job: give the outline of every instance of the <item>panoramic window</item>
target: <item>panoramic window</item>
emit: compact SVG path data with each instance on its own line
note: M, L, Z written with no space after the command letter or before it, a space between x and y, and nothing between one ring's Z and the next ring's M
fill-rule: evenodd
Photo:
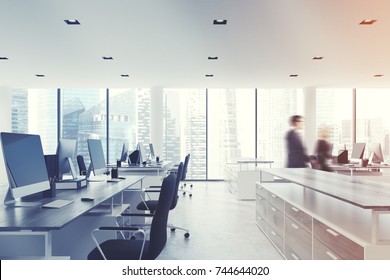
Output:
M184 160L187 153L191 154L187 172L187 179L206 179L206 93L205 89L164 89L164 134L163 139L164 147L163 149L164 159L177 163Z
M53 154L56 152L57 144L57 89L12 89L11 96L11 131L17 133L37 134L41 136L43 150L45 154Z
M71 139L77 139L76 155L80 155L84 156L85 163L88 165L90 161L87 143L87 139L100 139L102 142L104 152L107 160L106 129L106 89L63 89L61 92L61 108L62 138Z
M255 89L208 89L208 179L223 179L223 167L226 162L234 162L241 158L255 158Z

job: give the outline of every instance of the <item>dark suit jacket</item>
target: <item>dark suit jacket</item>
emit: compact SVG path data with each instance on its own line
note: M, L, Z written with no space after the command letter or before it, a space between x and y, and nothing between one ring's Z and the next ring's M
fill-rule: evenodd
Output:
M307 164L309 160L309 158L306 152L306 150L302 142L302 140L299 134L293 129L288 132L286 136L288 155L287 167L290 168L302 168L307 167Z

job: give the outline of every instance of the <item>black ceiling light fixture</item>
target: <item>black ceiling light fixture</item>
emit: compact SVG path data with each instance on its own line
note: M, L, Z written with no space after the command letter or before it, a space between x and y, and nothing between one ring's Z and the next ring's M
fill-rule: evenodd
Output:
M64 22L68 25L80 25L80 22L79 21L75 19L70 19L72 20L64 20Z
M39 78L42 78L46 76L43 74L36 74L35 76Z
M218 60L218 56L208 56L208 60Z
M113 57L111 56L103 56L103 58L102 56L103 60L113 60Z
M0 57L0 60L8 60L8 58L6 57Z
M376 22L378 21L374 19L366 19L362 21L358 24L361 25L371 25L375 23Z
M213 22L214 25L225 25L227 24L227 20L225 19L215 19Z

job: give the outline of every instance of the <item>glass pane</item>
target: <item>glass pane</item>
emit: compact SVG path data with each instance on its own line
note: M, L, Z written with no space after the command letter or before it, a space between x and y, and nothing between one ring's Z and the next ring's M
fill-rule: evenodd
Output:
M356 113L357 117L356 132L356 142L375 143L380 143L383 155L384 155L384 161L390 161L390 121L388 111L389 111L390 89L356 89ZM366 147L365 157L369 158L368 150Z
M285 167L287 157L285 135L290 128L289 119L292 115L302 114L303 100L302 91L297 89L258 89L257 94L257 142L257 158L264 160L273 160L274 162L273 167Z
M223 170L224 164L228 161L235 161L240 158L255 158L255 89L208 89L208 179L223 179Z
M19 133L37 134L41 136L43 150L45 154L55 154L57 146L57 89L12 89L12 99L11 112L12 132Z
M353 93L352 89L319 89L316 90L316 113L317 133L320 133L321 128L325 126L329 128L330 135L329 142L333 144L333 154L337 155L338 150L342 149L345 144L347 149L351 151L352 147L352 111Z
M187 173L187 179L206 179L206 95L204 89L164 89L164 128L165 134L163 138L164 146L163 150L164 158L175 163L183 161L187 153L191 154L190 160Z
M61 104L62 104L61 112L62 116L62 138L71 139L77 139L76 155L83 155L86 165L88 166L90 162L87 143L87 139L101 139L105 156L106 156L106 106L106 89L64 89L61 94L62 100Z
M150 89L113 89L109 91L109 104L110 108L109 113L109 145L110 149L109 154L109 162L113 163L121 156L122 147L124 142L128 142L130 151L136 149L136 144L140 142L146 145L150 143L151 112L150 99Z

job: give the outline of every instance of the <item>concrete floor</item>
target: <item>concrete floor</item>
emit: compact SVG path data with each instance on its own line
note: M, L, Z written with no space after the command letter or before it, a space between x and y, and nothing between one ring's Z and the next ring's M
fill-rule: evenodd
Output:
M187 185L186 189L192 191L194 197L184 196L180 195L177 207L170 212L169 218L169 222L180 227L188 228L190 232L190 237L185 240L183 231L178 230L168 233L168 241L166 247L158 259L165 260L278 260L282 260L282 257L257 226L255 222L255 201L238 201L234 197L227 189L224 182L193 182L194 186L192 189Z

